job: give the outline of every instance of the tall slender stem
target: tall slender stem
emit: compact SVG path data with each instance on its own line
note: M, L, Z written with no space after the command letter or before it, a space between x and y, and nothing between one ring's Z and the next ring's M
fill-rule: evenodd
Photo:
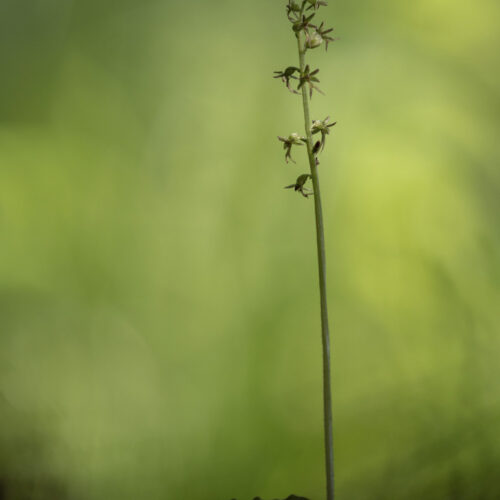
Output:
M306 135L307 139L307 150L314 193L317 248L321 315L323 366L323 394L324 416L324 436L327 494L327 500L334 500L334 467L332 409L331 382L330 343L327 304L326 277L326 264L323 219L318 168L313 152L313 146L309 105L309 99L307 85L302 85L302 95ZM305 73L305 54L306 50L302 45L300 32L297 37L301 75Z

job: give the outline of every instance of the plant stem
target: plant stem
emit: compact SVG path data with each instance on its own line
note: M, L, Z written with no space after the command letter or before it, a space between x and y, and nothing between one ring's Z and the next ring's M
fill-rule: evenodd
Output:
M309 99L307 85L302 85L302 95L306 135L307 139L307 150L314 193L315 214L319 280L321 315L323 363L323 393L324 415L324 436L327 494L327 500L334 500L334 468L333 445L332 407L331 382L330 341L328 319L326 284L326 263L323 220L318 169L313 152L313 146L309 105ZM303 48L300 33L297 36L301 75L305 69L305 53L307 49Z

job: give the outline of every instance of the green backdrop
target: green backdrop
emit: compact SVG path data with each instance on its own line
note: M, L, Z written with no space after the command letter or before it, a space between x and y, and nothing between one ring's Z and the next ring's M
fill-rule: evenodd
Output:
M60 0L0 0L0 497L10 500L218 500L285 497L292 492L320 500L324 494L319 308L312 201L282 188L307 169L304 154L296 165L286 163L276 136L303 131L301 102L272 77L274 71L297 63L296 46L285 16L284 1ZM330 311L332 323L336 467L338 500L500 499L498 472L500 465L500 182L498 132L500 121L498 0L332 1L321 13L341 40L310 55L327 96L313 96L312 116L337 120L320 165L326 227Z

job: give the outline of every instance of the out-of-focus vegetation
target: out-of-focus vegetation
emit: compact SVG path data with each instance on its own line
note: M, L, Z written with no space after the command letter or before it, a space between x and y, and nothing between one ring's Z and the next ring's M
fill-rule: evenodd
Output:
M0 0L0 498L56 500L215 500L283 497L292 492L320 500L324 492L321 408L321 354L312 202L284 189L307 165L286 165L276 136L301 130L300 107L271 73L296 62L296 48L290 40L282 1L46 0ZM321 164L326 220L330 310L333 322L336 461L339 500L494 499L500 498L500 335L500 150L497 136L500 123L498 0L463 2L428 0L417 2L332 0L325 13L341 38L327 51L314 51L326 97L315 96L311 108L326 110L337 122Z

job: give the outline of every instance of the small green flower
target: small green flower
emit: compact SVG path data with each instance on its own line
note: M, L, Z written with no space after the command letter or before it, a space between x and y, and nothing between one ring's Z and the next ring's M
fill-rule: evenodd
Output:
M281 78L281 79L286 85L290 92L297 94L299 94L300 93L290 87L290 79L294 79L297 80L298 78L294 76L295 71L296 72L300 73L300 69L296 67L290 66L291 67L287 67L284 71L274 71L275 75L276 74L273 78Z
M308 10L313 9L315 10L319 9L320 6L326 6L328 5L325 1L321 0L305 0L311 5L306 9Z
M288 19L292 22L296 21L290 16L294 15L298 16L301 11L301 7L297 1L295 0L289 0L287 7L286 5Z
M293 27L293 31L297 34L301 31L303 31L307 34L308 33L308 29L311 27L315 28L315 26L310 23L313 18L314 18L315 14L316 13L314 13L309 16L302 15L302 17L297 19L294 23L292 29Z
M288 138L285 138L278 136L279 140L284 143L284 148L286 152L285 157L287 164L289 159L294 163L296 163L291 156L291 152L292 146L296 145L299 146L303 146L306 139L300 136L296 133L292 133Z
M316 90L322 94L325 94L313 83L319 83L319 79L315 75L319 74L319 68L311 72L309 65L306 65L304 72L300 77L300 81L297 90L299 89L306 83L308 84L310 92L310 98L312 98L313 89Z
M295 183L284 187L286 188L284 189L294 189L294 191L299 192L306 198L314 194L312 190L305 188L305 184L310 177L311 179L311 174L301 174L297 179Z
M322 22L320 26L316 28L316 32L325 42L325 48L327 52L329 42L332 42L336 40L336 38L334 38L328 35L329 33L333 31L333 28L327 29L323 29L324 22Z
M312 123L311 132L313 135L321 132L321 150L325 149L324 148L326 137L330 132L330 128L334 126L338 122L328 123L329 116L322 121L318 120L314 120Z
M322 36L316 31L312 34L306 31L305 40L305 48L309 49L313 49L318 47L322 44L323 40Z

